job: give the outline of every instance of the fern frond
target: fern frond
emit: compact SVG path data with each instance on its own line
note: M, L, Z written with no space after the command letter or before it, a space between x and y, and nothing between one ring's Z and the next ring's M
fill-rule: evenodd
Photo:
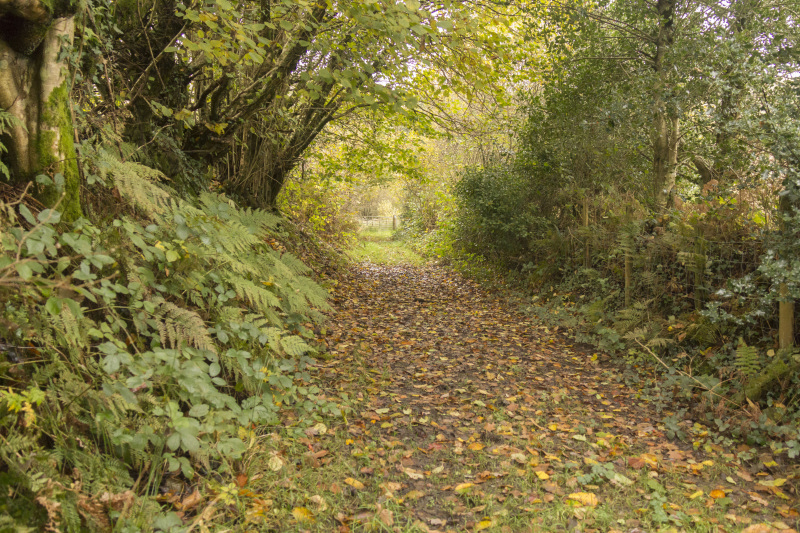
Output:
M758 373L761 369L761 360L758 351L755 347L746 345L742 339L740 339L740 343L736 350L734 365L740 373L746 377L752 376Z
M280 301L273 293L266 289L258 286L254 282L239 276L229 274L224 279L232 286L238 297L260 311L264 312L274 307L280 307Z
M163 347L168 346L173 349L179 349L184 342L194 347L216 353L216 347L209 333L204 320L194 311L178 306L171 302L163 300L163 298L155 298L153 303L159 303L155 314L161 319L157 327Z
M647 346L653 348L663 348L670 344L670 343L674 343L674 340L666 338L658 337L654 337L647 342Z
M281 345L287 355L298 357L312 351L312 348L300 337L292 335L281 338Z
M95 162L98 173L106 182L110 176L122 196L133 205L143 211L147 216L161 215L169 208L176 204L169 193L157 185L158 181L166 179L165 175L158 170L130 161L123 162L106 151L100 151Z

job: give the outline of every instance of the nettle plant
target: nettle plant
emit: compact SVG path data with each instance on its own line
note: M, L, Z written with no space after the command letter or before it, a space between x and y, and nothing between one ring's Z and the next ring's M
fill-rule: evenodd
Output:
M151 489L165 468L192 477L196 470L225 472L246 450L255 426L276 423L282 404L315 413L306 419L339 412L312 384L308 369L312 349L303 338L312 336L304 325L321 318L328 293L308 276L308 269L291 254L274 251L266 238L277 231L281 219L264 211L238 209L225 196L203 193L195 204L176 199L154 181L161 176L151 169L99 153L93 178L116 188L134 213L100 228L82 218L66 229L56 208L33 214L22 200L1 205L0 308L0 387L0 459L9 467L3 476L21 488L19 494L56 501L67 526L80 527L77 501L105 492L117 493L133 487L132 472L150 472ZM11 498L0 503L11 514L17 503ZM79 476L81 489L75 489L75 476Z

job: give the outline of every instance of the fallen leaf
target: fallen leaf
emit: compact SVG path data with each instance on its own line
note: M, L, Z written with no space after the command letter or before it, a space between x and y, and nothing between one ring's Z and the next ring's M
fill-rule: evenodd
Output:
M344 481L346 484L354 488L354 489L361 490L365 488L364 484L358 480L351 477L347 477Z
M566 497L571 500L576 501L582 504L594 507L598 505L599 501L596 495L592 493L582 492L575 493L571 493Z
M321 513L328 509L327 501L321 495L315 495L310 498L310 500L315 506L316 513Z
M489 528L493 526L494 522L490 519L483 519L475 525L474 530L475 531L481 531Z
M773 480L760 480L759 479L758 484L769 487L779 487L783 485L787 480L785 479L775 479Z
M760 524L755 524L748 527L744 529L741 533L772 533L778 531L769 524L762 523Z
M271 470L275 472L279 471L283 468L284 464L283 460L277 455L272 455L268 461L268 466Z
M536 476L541 480L548 480L550 476L546 473L541 471L535 471Z
M376 509L375 518L379 521L386 526L391 526L394 524L393 513L387 509L383 508L380 504L377 504Z
M658 458L655 454L645 453L640 455L640 457L646 464L652 468L656 468L658 465Z
M176 504L176 507L183 511L187 511L190 510L199 504L204 499L197 488L190 494L184 497L180 502L180 505Z
M455 486L454 491L460 494L462 494L468 492L475 485L472 483L462 483Z
M425 476L422 473L409 468L404 468L403 471L412 479L417 480L424 479Z
M726 495L724 491L719 489L715 489L717 490L712 490L709 494L711 498L716 499L724 498Z
M634 469L640 469L645 467L647 463L640 457L628 457L628 466Z
M292 510L292 514L297 522L308 522L310 523L315 521L313 514L311 511L304 507L297 507Z
M467 448L473 451L479 451L485 448L486 447L482 444L477 442L472 442Z

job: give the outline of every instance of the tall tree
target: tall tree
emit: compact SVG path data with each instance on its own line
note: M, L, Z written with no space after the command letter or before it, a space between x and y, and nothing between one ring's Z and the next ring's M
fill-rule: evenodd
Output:
M39 187L38 196L42 202L51 207L60 201L59 207L67 220L80 217L79 178L74 142L70 103L70 86L66 75L65 48L71 45L74 33L74 16L79 6L74 0L0 0L0 107L11 116L11 127L2 134L2 142L8 151L4 158L10 171L12 181L20 183L29 182L39 174L46 173L56 178L53 184Z
M498 67L510 53L500 46L503 22L479 4L470 2L433 3L351 0L328 2L251 0L234 3L224 0L207 0L185 6L173 0L158 2L132 2L123 0L108 13L124 27L113 53L118 69L103 73L116 95L99 87L105 99L97 104L109 108L109 99L122 101L132 115L125 136L134 144L158 149L158 140L170 135L178 149L191 158L201 159L225 188L250 206L271 207L285 180L315 138L330 123L365 107L410 113L417 108L421 94L437 94L441 89L469 91L488 77L498 80L504 75ZM421 82L427 84L425 90L417 90Z

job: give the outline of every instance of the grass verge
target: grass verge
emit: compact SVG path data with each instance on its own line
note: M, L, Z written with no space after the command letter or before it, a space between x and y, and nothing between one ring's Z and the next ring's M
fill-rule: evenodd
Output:
M368 228L359 233L359 244L349 253L355 262L369 262L377 264L394 265L409 265L420 266L425 264L426 260L407 246L403 241L393 240L392 231L387 229L372 229Z

